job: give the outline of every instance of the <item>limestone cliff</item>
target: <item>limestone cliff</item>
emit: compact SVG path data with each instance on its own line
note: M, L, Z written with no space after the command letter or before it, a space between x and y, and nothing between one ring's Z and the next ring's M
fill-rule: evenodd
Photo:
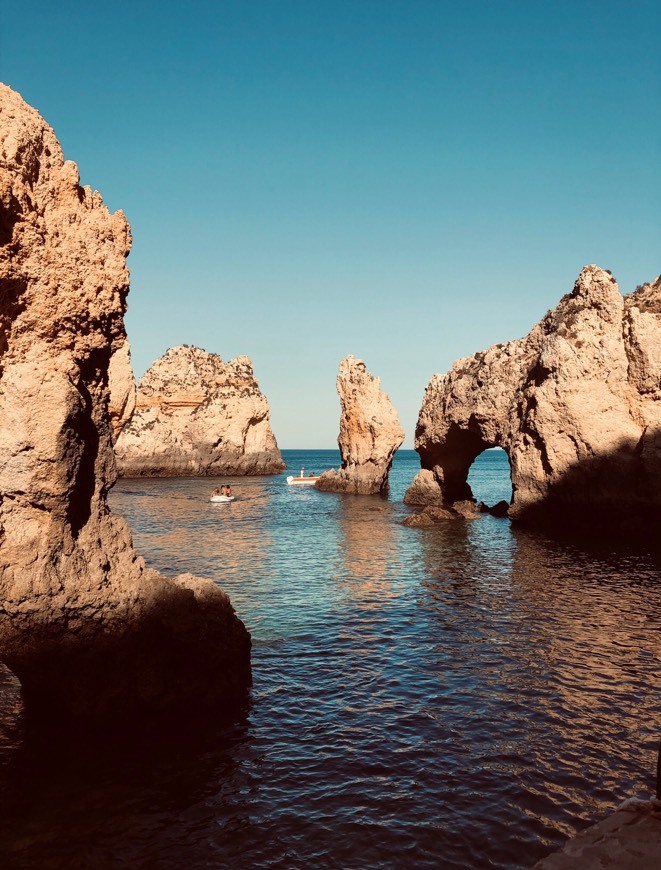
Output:
M396 412L387 395L380 389L380 380L367 371L364 362L349 355L340 363L337 387L341 404L340 432L338 440L342 461L341 469L324 472L316 484L317 488L324 490L360 494L385 493L388 489L388 476L395 452L404 441L404 434Z
M126 339L111 356L109 367L109 412L115 440L129 421L135 408L136 400L136 386L130 359L130 345Z
M195 347L179 346L169 350L145 373L138 386L135 409L130 420L118 436L115 449L119 473L124 476L232 475L277 473L285 467L269 422L269 403L260 391L248 357L242 356L226 363L217 355Z
M9 88L0 84L0 439L3 461L0 467L0 658L20 679L27 710L45 712L51 722L68 715L105 718L227 701L241 694L250 680L249 635L235 615L227 596L212 582L185 575L170 580L149 569L135 553L125 520L110 514L106 495L116 476L108 404L109 359L125 342L123 317L130 280L125 261L132 239L123 213L109 214L98 193L80 185L76 165L64 159L55 135L37 113Z
M466 476L475 457L487 447L500 446L509 453L513 494L510 515L519 520L568 518L582 512L605 517L624 510L637 512L661 506L661 279L623 298L612 275L594 265L584 267L573 289L525 338L492 347L456 363L447 375L434 375L427 388L416 430L415 444L423 467L404 499L409 504L451 503L471 496Z

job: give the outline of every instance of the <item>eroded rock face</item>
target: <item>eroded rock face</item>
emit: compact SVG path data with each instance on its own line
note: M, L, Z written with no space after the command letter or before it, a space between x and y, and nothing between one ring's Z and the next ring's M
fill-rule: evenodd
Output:
M179 346L168 350L145 374L139 383L134 413L116 440L115 450L119 473L124 476L246 475L271 474L281 471L285 466L270 426L269 403L260 391L248 357L241 356L225 364L219 355L195 347Z
M109 413L115 440L123 430L133 414L136 402L136 386L130 359L130 344L126 339L111 356L109 367Z
M129 225L121 212L110 215L98 194L80 186L77 167L64 159L52 129L14 91L0 84L0 446L0 658L20 679L27 709L43 711L52 721L68 715L105 718L227 701L241 694L250 680L249 635L235 615L227 596L211 582L184 575L170 581L147 567L135 553L126 523L109 512L106 496L116 477L108 402L108 371L111 355L125 344L123 320L129 277L125 262L131 243Z
M395 452L404 441L404 434L396 412L387 395L380 389L380 380L367 371L364 362L349 355L340 363L337 387L341 403L340 433L338 439L342 462L341 469L324 472L315 486L321 490L361 494L385 493L388 489L388 476Z
M455 363L448 375L434 375L427 388L416 431L415 445L423 468L404 497L408 504L450 503L472 497L466 476L475 457L487 447L500 446L509 453L513 494L509 515L518 520L541 520L584 512L602 516L625 511L643 511L661 506L661 278L623 298L611 274L593 265L584 268L573 289L525 338L496 346Z

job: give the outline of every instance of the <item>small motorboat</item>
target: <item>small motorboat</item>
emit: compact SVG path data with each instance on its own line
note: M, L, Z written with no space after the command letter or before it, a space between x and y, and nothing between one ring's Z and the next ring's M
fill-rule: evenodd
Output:
M224 495L218 494L220 495L212 495L209 500L213 503L222 503L231 502L235 500L235 496L231 495L231 496Z
M319 476L310 475L306 477L302 476L297 477L290 475L286 478L288 485L297 486L310 486L315 484L318 479L319 481Z

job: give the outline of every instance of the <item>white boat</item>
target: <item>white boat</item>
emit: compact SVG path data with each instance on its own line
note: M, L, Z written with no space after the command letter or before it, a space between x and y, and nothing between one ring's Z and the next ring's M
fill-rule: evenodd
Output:
M228 496L218 494L220 495L212 495L210 498L210 502L215 503L220 503L231 502L235 500L235 496Z
M319 476L315 476L311 475L306 477L297 477L290 475L286 478L288 485L299 486L310 486L315 484L318 479L319 481Z

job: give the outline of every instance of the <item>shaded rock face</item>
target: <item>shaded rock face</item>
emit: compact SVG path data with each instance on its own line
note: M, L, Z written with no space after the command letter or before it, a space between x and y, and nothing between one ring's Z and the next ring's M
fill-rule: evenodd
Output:
M611 274L593 265L584 267L572 291L525 338L496 346L455 363L449 374L433 376L427 388L416 431L415 445L423 467L404 497L408 504L449 504L472 496L466 478L474 458L488 447L501 446L509 454L513 495L509 515L518 520L541 521L587 513L594 517L614 515L624 510L641 511L661 506L661 278L623 298Z
M119 473L123 476L245 475L272 474L283 470L285 466L270 426L270 412L268 402L259 389L249 357L241 356L225 364L219 355L195 347L179 346L168 350L145 374L139 383L134 412L117 438L115 449Z
M388 489L388 476L395 452L402 444L404 435L398 416L387 395L380 389L380 380L367 371L364 362L350 355L340 363L337 387L341 403L340 433L338 439L342 462L341 469L324 472L316 483L316 487L323 490L360 494L386 493Z
M26 710L38 711L52 721L70 716L107 718L210 703L224 703L241 695L250 681L250 638L225 595L215 584L184 575L170 581L147 567L135 553L125 521L109 513L106 496L116 477L108 402L108 372L111 355L125 343L123 320L129 277L125 262L131 243L129 225L121 212L110 215L98 194L80 186L77 167L64 159L52 129L15 92L0 84L0 439L3 461L0 467L0 659L20 678Z
M449 520L471 520L481 516L481 509L471 500L454 502L450 507L446 508L434 504L424 507L421 512L412 514L402 521L402 525L414 528L429 528Z

